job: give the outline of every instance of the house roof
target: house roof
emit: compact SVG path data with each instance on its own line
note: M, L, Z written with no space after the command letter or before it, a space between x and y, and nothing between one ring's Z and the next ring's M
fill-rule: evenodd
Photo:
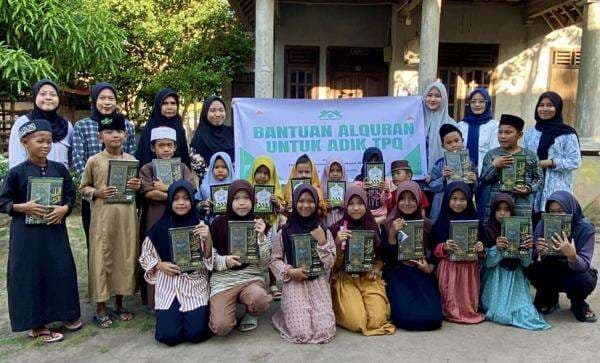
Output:
M474 0L474 2L483 3L526 3L524 10L526 17L530 21L538 17L542 17L548 26L553 30L579 23L582 19L583 10L578 0ZM420 4L421 0L274 0L280 3L313 4L317 5L319 4L328 5L335 4L358 5L398 5L398 9L407 12L413 9ZM238 18L249 31L253 31L255 26L255 0L228 0L235 12Z

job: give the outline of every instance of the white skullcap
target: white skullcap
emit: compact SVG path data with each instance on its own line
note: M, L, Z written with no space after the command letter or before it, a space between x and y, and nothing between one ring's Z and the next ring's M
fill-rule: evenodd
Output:
M173 128L167 127L158 127L151 130L151 141L153 141L161 139L169 139L174 141L178 141L176 139L176 132Z

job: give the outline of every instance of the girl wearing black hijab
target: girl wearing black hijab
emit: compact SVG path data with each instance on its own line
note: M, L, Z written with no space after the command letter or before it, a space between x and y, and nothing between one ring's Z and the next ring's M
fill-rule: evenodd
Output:
M187 341L197 343L206 339L211 335L208 327L209 311L208 305L210 288L209 283L209 272L213 268L212 239L208 227L201 222L195 212L193 195L194 190L191 184L183 179L173 183L168 189L167 206L161 219L153 226L143 244L139 261L145 272L144 276L147 282L155 286L156 302L155 306L156 324L155 340L171 346ZM184 227L195 226L194 233L202 240L200 248L203 255L203 267L197 271L190 273L182 273L179 267L173 263L169 233L170 228Z
M181 160L186 166L190 167L190 160L186 135L182 122L181 117L178 112L179 104L179 98L175 90L168 88L164 88L156 94L154 101L154 107L147 123L140 135L139 143L135 155L140 162L140 166L145 165L155 157L151 149L151 132L153 128L164 126L172 128L176 130L177 146L174 156L176 158L181 158Z
M199 125L195 133L191 142L193 153L200 154L205 161L210 159L214 153L221 151L226 152L234 162L234 140L233 127L225 126L223 124L226 118L226 107L224 101L220 98L216 96L211 96L205 100L201 111Z
M565 123L562 116L563 100L557 93L549 91L541 95L536 105L535 116L536 124L525 132L523 146L528 149L537 151L540 166L544 172L544 187L536 192L534 199L534 212L538 213L542 211L550 195L554 192L560 190L572 192L573 186L573 177L572 172L581 166L581 154L579 140L575 129Z
M33 110L29 113L18 118L12 126L9 141L9 169L27 160L27 152L20 139L18 133L19 128L28 121L39 119L44 119L48 121L52 127L52 139L53 145L47 157L50 160L59 162L68 167L70 162L72 136L73 134L73 126L65 119L58 114L60 98L60 89L56 83L48 79L41 79L32 87L33 101Z

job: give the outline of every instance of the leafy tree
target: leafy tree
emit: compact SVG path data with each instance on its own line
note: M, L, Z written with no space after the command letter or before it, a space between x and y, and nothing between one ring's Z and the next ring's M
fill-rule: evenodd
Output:
M114 72L121 57L123 44L125 39L124 32L116 26L109 11L97 8L97 2L90 0L0 0L0 95L15 98L41 77L50 77L62 84L71 84L79 78L99 76Z
M112 10L118 25L127 32L126 54L119 66L119 70L112 79L124 96L124 107L131 119L136 120L138 125L145 121L149 108L144 106L152 103L154 95L160 88L167 86L175 88L179 93L184 108L182 114L186 117L188 105L209 95L220 93L223 84L232 78L234 74L242 69L252 53L252 38L235 18L233 11L225 0L105 0L102 4L108 9Z

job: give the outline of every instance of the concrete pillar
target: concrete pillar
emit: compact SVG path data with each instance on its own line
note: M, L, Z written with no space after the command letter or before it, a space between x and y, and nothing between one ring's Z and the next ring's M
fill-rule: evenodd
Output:
M581 61L578 82L576 127L584 150L600 151L600 112L600 103L598 97L598 93L600 86L600 0L587 0L584 6L584 10L582 26L581 53Z
M420 44L419 79L419 93L431 82L437 79L437 70L440 26L441 4L441 0L422 0Z
M274 42L274 0L256 0L256 5L255 16L256 21L255 34L255 97L260 98L273 98L273 74Z

